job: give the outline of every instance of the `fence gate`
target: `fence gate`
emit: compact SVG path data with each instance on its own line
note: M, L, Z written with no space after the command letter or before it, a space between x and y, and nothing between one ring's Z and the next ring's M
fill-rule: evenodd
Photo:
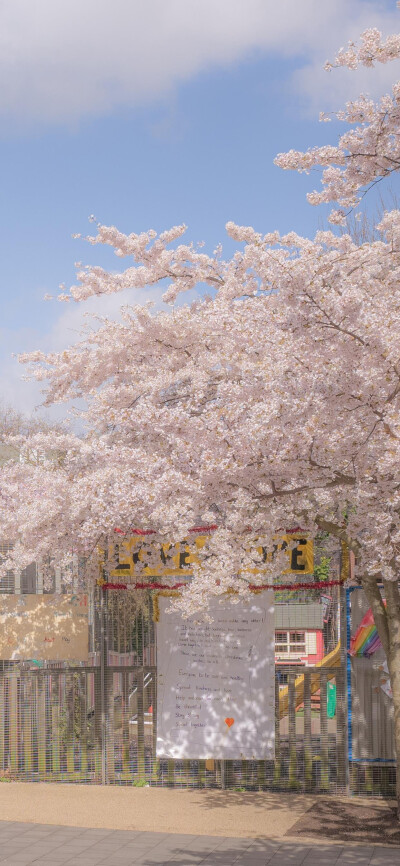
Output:
M115 591L97 596L90 631L90 664L22 662L0 662L0 779L94 783L199 787L226 787L240 789L262 789L333 792L346 790L347 782L347 713L345 666L295 668L282 665L275 668L275 760L269 761L159 760L156 755L157 703L156 698L156 638L149 593L139 605L131 593Z

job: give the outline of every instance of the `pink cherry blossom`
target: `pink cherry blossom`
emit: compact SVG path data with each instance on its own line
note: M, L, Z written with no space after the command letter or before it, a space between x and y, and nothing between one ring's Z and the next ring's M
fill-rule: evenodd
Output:
M356 556L356 577L365 588L388 660L394 703L397 753L400 757L400 597L398 588L400 555L400 211L385 212L375 241L358 245L347 232L319 231L313 239L271 231L265 234L228 222L227 231L238 247L232 257L224 260L219 246L211 257L184 239L185 226L174 227L158 236L154 230L127 236L114 227L96 224L97 234L87 239L91 245L106 244L128 262L118 271L79 265L76 284L61 295L78 303L90 297L132 289L132 305L123 307L119 321L102 318L73 345L61 353L34 352L21 357L33 376L45 383L45 404L84 400L80 414L85 434L52 430L7 438L22 459L5 462L0 475L0 509L3 537L15 541L3 570L39 559L50 572L55 563L67 568L73 554L86 562L87 580L99 575L99 551L112 551L116 527L129 538L133 528L154 530L153 543L186 538L193 525L217 524L194 567L195 576L182 593L180 605L187 614L228 589L247 595L250 583L265 583L282 573L284 555L259 560L258 547L272 552L278 531L299 525L312 537L322 530L347 544ZM336 202L331 221L339 224L372 186L400 168L399 83L376 104L362 96L348 105L339 117L351 126L337 144L280 154L275 162L282 167L305 171L322 166L322 190L309 194L310 203ZM367 30L359 43L339 52L335 65L356 66L384 62L400 55L400 36L383 39L376 30ZM135 290L160 285L169 304L180 303L166 312L135 304ZM199 297L188 306L184 295L196 289ZM115 564L111 553L103 567L111 571ZM388 607L384 606L380 586L383 582Z

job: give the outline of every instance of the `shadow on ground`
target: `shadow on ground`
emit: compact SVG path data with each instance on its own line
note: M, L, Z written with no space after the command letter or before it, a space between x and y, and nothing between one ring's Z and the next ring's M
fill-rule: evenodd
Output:
M340 801L334 798L319 798L316 802L290 829L286 835L291 836L325 839L333 839L337 841L361 843L365 845L373 843L400 845L400 827L395 808L387 804L370 804L350 799Z
M296 792L256 791L251 790L239 791L229 788L220 790L211 788L212 789L193 789L194 795L203 794L209 795L198 799L198 808L208 810L220 809L231 810L233 806L248 807L255 809L277 812L290 810L297 805L299 810L306 809L315 801L317 795L300 794Z
M142 858L140 866L164 866L163 854L167 856L166 862L167 866L195 866L231 866L234 862L236 866L265 866L278 852L280 857L288 858L287 862L290 863L295 857L295 862L299 864L299 854L306 856L311 850L309 846L298 845L294 843L280 845L267 840L246 840L242 839L232 840L227 839L218 845L217 838L211 839L204 841L197 839L189 844L174 848L173 841L170 845L164 842L161 850L154 849Z

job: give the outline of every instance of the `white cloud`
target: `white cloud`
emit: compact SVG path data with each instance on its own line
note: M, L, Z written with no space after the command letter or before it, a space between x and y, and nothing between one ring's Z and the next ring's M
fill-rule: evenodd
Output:
M299 66L292 78L293 87L302 97L309 113L315 115L321 110L328 111L336 111L342 108L345 102L356 98L362 92L376 99L385 93L390 92L393 82L400 78L400 61L377 65L372 68L361 67L354 71L343 68L335 69L330 72L321 71L327 59L333 61L340 47L345 46L351 40L357 42L358 35L367 28L376 27L386 35L400 30L400 14L391 6L384 8L384 3L363 3L348 4L350 10L352 6L353 15L344 16L340 21L340 28L336 23L329 32L325 32L319 45L315 45L313 51L305 64Z
M35 382L27 382L23 380L24 370L15 358L9 358L7 361L2 361L0 379L0 404L10 406L28 416L30 416L43 400L39 383Z
M43 351L60 351L76 343L87 328L98 328L98 323L92 319L93 315L106 317L114 321L119 319L120 310L122 306L132 304L144 304L151 300L157 308L161 305L161 297L164 290L157 287L150 287L146 290L125 290L115 294L93 297L84 302L77 302L62 303L55 301L49 303L57 304L58 314L51 330L45 338L39 336L36 348L40 344Z
M0 114L14 122L47 122L68 123L84 117L102 115L120 106L131 106L162 97L181 82L213 67L226 66L261 51L287 57L309 58L306 69L297 77L297 86L311 97L318 88L322 75L313 76L315 66L320 71L321 63L350 37L356 37L359 30L372 22L390 30L397 26L398 14L388 11L388 6L379 1L351 0L260 0L112 0L24 0L0 0Z
M82 303L71 302L67 304L62 304L56 301L52 302L56 308L53 325L45 336L38 330L25 328L21 331L0 331L0 336L2 347L2 356L0 374L0 403L12 406L25 414L29 415L44 402L43 388L45 383L39 383L34 380L26 381L27 367L19 362L17 356L19 352L27 352L38 349L45 352L58 352L78 342L87 327L98 328L98 323L91 318L91 314L103 316L115 321L119 319L121 306L132 304L144 304L150 301L154 303L154 309L160 309L164 306L162 302L162 294L166 290L156 286L144 290L126 291L115 294L92 298ZM49 419L60 420L66 416L67 409L63 404L43 411L39 407L39 413Z

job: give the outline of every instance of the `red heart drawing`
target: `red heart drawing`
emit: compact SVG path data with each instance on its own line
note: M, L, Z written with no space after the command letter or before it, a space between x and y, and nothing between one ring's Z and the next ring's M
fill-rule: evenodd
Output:
M226 717L225 722L229 729L234 723L234 718L227 718Z

